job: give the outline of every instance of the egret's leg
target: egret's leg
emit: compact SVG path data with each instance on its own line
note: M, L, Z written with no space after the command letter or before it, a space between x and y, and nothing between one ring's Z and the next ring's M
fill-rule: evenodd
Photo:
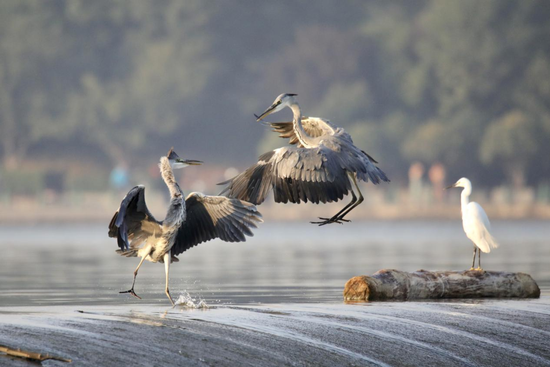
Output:
M482 271L483 269L482 270L480 260L481 258L481 252L483 251L479 250L478 251L478 266L477 270L478 270Z
M175 306L175 305L171 297L169 290L169 270L171 258L171 254L169 250L164 256L165 270L166 277L165 292L173 307Z
M141 299L134 291L134 287L135 283L139 268L140 268L143 262L148 255L143 256L140 261L137 267L134 272L132 287L127 291L122 291L118 293L129 293L133 296L139 299Z
M475 268L475 262L477 250L477 246L474 244L473 260L471 269L469 270L474 270Z

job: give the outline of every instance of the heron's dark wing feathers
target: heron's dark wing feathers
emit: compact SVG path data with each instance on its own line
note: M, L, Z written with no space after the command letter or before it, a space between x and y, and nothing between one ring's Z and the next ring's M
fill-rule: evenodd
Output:
M334 133L336 126L331 123L330 121L319 118L311 117L302 117L302 126L307 134L312 137L319 137L325 135ZM295 144L299 147L303 147L302 146L294 131L293 122L269 122L274 132L279 133L279 137L289 139L289 143L293 145Z
M253 204L243 201L220 196L208 196L198 193L190 193L186 199L186 219L178 231L175 242L171 250L173 255L177 255L198 244L204 242L217 238L227 242L240 242L245 241L245 235L252 236L253 234L250 228L256 228L258 223L263 222L262 217Z
M313 203L339 201L351 190L351 185L346 173L332 157L326 157L332 154L325 148L318 147L312 149L300 148L292 146L277 149L261 156L257 163L232 179L222 183L229 185L220 193L236 198L258 204L263 202L270 190L273 190L275 202L289 203L295 203L312 201Z
M375 165L368 155L354 146L350 136L341 129L337 129L335 135L323 136L316 148L302 148L295 146L280 148L262 155L257 163L232 179L222 183L229 185L220 193L256 204L262 203L271 188L274 193L275 202L288 202L297 203L310 201L314 203L338 201L351 190L351 184L347 172L354 173L359 180L370 181L377 184L381 181L389 181L384 172Z
M114 215L109 225L109 237L116 237L119 248L123 251L128 250L132 247L137 246L146 241L151 236L156 234L160 235L162 231L160 224L153 216L148 209L145 202L145 187L140 185L135 187L130 190L122 201L118 210Z
M224 182L218 184L223 185L230 184L219 194L222 195L226 194L230 197L246 201L257 205L262 203L272 187L274 182L273 169L273 164L272 159L276 152L276 150L262 154L258 159L258 162L240 174L233 178Z

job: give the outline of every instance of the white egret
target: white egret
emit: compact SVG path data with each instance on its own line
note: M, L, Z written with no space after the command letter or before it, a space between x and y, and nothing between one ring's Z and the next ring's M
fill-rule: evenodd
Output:
M474 269L476 253L479 248L478 262L478 266L475 270L482 270L480 262L481 252L488 253L494 248L498 248L498 244L495 239L490 233L491 226L488 218L484 210L478 203L469 201L469 197L472 191L471 181L464 177L459 179L456 183L446 188L461 187L463 188L461 195L461 207L463 227L467 237L474 243L473 262L470 270Z

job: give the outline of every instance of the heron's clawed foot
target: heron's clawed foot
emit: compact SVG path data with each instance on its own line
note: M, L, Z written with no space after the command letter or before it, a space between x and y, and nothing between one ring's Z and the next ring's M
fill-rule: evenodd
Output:
M167 290L166 288L165 293L170 301L172 305L172 309L173 308L177 305L174 302L168 289Z
M320 226L333 223L343 224L345 222L351 222L351 221L346 219L335 217L337 218L326 218L320 217L318 218L322 221L314 221L309 223L313 224L317 224Z
M472 270L474 270L483 272L484 270L480 267L479 266L476 268Z
M133 296L139 299L143 299L135 293L133 288L127 291L122 291L118 293L129 293Z

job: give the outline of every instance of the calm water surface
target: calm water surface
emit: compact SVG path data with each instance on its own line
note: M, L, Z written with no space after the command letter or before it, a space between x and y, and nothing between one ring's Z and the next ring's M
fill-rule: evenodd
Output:
M180 261L171 267L171 292L175 298L188 292L193 298L205 300L209 305L269 303L340 302L344 283L352 276L370 274L384 268L394 268L406 271L427 270L462 270L470 267L473 247L462 231L460 220L447 221L374 221L316 227L307 223L264 223L246 243L229 244L217 240L202 244L180 255ZM41 225L28 227L0 226L0 246L2 253L0 272L0 306L89 304L96 305L167 303L164 293L164 268L162 264L144 263L137 278L135 291L144 299L140 301L118 292L129 288L138 259L121 257L115 253L116 241L107 237L106 225L69 225ZM550 295L550 228L547 221L493 221L493 233L500 243L500 248L482 256L482 266L486 269L530 273L546 295Z

